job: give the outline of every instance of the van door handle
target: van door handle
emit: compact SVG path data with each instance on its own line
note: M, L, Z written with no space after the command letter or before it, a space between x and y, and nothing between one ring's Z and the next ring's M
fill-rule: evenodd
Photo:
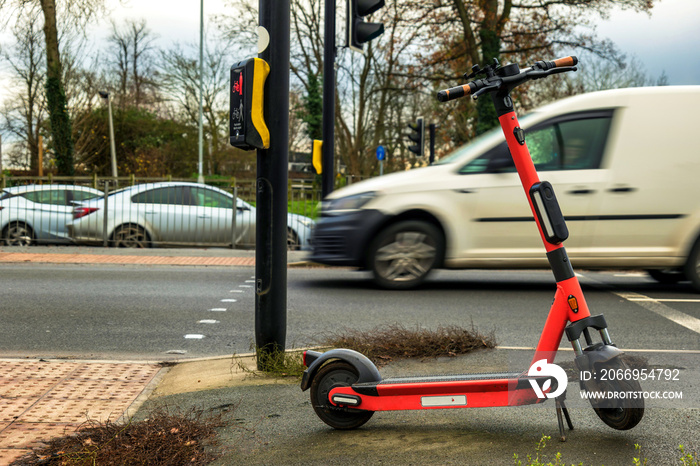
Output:
M636 188L632 187L618 187L616 188L612 188L608 190L608 192L617 193L628 193L636 191Z
M578 189L576 190L572 190L567 192L567 194L580 195L586 195L595 193L595 191L590 189Z

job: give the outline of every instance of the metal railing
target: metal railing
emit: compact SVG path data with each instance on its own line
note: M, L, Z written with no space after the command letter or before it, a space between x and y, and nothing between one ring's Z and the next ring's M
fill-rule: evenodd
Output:
M143 247L155 245L174 246L197 246L254 247L255 235L255 180L239 180L232 178L206 181L205 186L214 186L230 194L223 197L219 191L204 188L188 179L119 177L19 177L1 176L0 181L0 238L4 244L42 244L57 243L100 244L108 246ZM320 189L308 180L294 179L288 182L289 213L288 218L288 243L291 248L304 248L308 245L321 194ZM143 184L187 181L176 189L153 190L156 186L142 187ZM83 211L83 217L74 219L73 210L80 206L92 211ZM107 197L96 191L108 192ZM233 206L237 206L235 216Z

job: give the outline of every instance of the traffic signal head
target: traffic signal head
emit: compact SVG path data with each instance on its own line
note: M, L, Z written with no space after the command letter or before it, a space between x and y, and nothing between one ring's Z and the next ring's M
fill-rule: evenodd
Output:
M424 120L421 116L417 120L415 125L409 123L408 126L412 131L408 134L408 138L416 144L409 146L409 151L410 151L419 156L424 156Z
M363 44L376 38L384 32L384 27L382 23L369 23L364 21L363 17L373 13L385 6L384 0L347 0L346 32L347 36L347 44L350 49L361 52L363 51Z

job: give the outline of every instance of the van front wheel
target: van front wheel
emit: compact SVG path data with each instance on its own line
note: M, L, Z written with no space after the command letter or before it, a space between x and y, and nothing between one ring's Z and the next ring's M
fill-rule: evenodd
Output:
M695 244L691 251L684 269L686 278L690 280L694 289L698 292L700 292L700 239L698 239Z
M369 256L369 265L374 275L374 281L382 288L399 290L413 288L422 282L433 268L439 266L444 253L445 243L442 233L435 225L422 221L403 221L392 225L381 231L371 246Z

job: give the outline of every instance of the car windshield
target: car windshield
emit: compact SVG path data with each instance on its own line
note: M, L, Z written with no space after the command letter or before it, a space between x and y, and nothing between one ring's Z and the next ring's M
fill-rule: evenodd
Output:
M466 144L463 145L456 149L450 154L433 163L436 165L448 164L453 163L471 154L478 152L480 153L485 146L492 146L497 140L499 141L503 140L503 134L500 126L496 126L488 131L476 137ZM519 119L521 126L526 127L528 122L531 120L534 114L530 113Z

